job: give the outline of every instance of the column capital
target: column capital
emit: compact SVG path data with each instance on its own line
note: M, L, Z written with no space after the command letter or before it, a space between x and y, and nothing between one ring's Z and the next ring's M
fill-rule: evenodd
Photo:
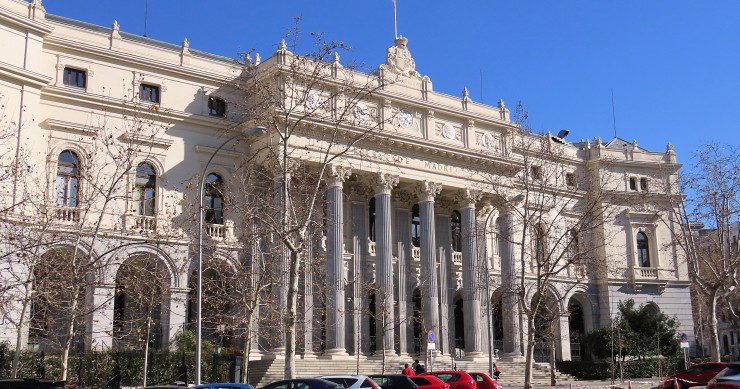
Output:
M482 195L480 191L468 188L466 188L459 191L456 197L456 199L459 204L461 208L476 208L476 203L481 199Z
M327 179L326 177L327 186L332 187L341 187L351 174L352 170L351 168L339 165L331 164L327 169Z
M371 176L370 179L371 184L375 189L376 194L390 194L393 188L398 185L399 181L399 176L381 172Z
M416 188L418 192L420 202L434 201L434 197L440 193L442 189L442 184L425 180L417 184Z

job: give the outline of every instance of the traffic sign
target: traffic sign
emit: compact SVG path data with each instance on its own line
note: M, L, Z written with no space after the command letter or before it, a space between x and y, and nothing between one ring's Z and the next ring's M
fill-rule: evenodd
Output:
M436 339L436 338L435 334L433 330L428 330L427 333L427 339L428 343L435 343Z
M680 342L683 343L688 342L688 337L686 333L681 333L680 336Z

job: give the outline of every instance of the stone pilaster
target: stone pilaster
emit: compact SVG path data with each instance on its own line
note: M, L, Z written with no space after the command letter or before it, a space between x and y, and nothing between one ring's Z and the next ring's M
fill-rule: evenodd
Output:
M189 288L170 288L169 316L168 320L169 322L168 330L168 341L172 343L177 335L183 330L187 322L187 306L189 294Z
M424 330L432 330L438 333L440 329L439 322L439 293L436 266L436 245L435 232L434 199L441 191L442 187L441 183L437 183L425 181L418 185L421 235L420 249L421 263L422 295L425 299L424 306Z
M345 341L345 315L344 311L345 285L343 259L344 220L343 205L343 183L351 175L351 169L339 166L331 166L328 175L327 181L326 208L327 212L326 243L327 257L326 261L327 293L326 322L326 335L327 349L323 355L327 356L347 356Z
M107 350L113 346L113 338L112 340L114 311L113 298L115 291L115 285L111 284L94 285L92 296L93 304L92 320L88 320L89 324L87 333L89 334L87 348L91 350L100 351Z
M290 258L290 254L279 236L272 240L276 246L274 251L273 266L272 271L278 284L272 289L275 311L268 314L273 315L274 329L271 333L269 341L271 348L270 350L273 355L284 355L285 349L286 334L284 321L288 299L287 292ZM289 201L287 194L287 189L290 179L288 174L287 182L283 182L282 177L276 177L273 182L273 198L275 209L282 210L283 201ZM277 217L286 217L282 214Z
M462 192L459 199L460 203L462 246L463 300L463 306L465 321L465 356L473 358L483 356L483 339L481 331L481 303L480 298L481 292L480 277L483 272L478 250L478 239L476 219L476 203L481 196L476 192L468 189Z
M557 337L555 340L556 348L556 360L566 361L571 360L570 333L569 332L569 314L566 312L565 314L561 314L559 317Z
M392 269L391 191L399 182L398 176L380 173L373 177L373 185L375 189L376 229L376 310L375 314L376 322L377 352L387 355L395 355L394 338L394 301Z

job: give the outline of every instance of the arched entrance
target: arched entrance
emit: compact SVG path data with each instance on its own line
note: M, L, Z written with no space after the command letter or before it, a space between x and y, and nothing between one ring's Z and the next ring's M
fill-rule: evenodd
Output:
M582 337L585 333L584 315L584 311L579 301L571 299L568 306L569 318L569 331L571 347L571 360L577 361L579 360L583 360L586 355L585 349L585 345L582 341Z
M203 264L202 301L202 338L222 347L228 347L233 345L234 316L232 311L233 289L233 283L238 281L234 280L232 269L225 261L209 257ZM198 278L197 269L194 269L189 278L189 289L188 322L192 331L196 331L197 309L197 286Z
M80 266L80 259L75 257L72 249L54 249L42 255L32 269L33 294L31 299L28 341L29 345L35 345L41 350L49 350L58 349L63 346L67 339L65 335L74 316L73 337L71 350L82 351L84 347L85 324L84 320L85 300L84 280L74 280L86 272Z
M559 340L558 331L559 312L556 299L549 291L543 294L537 293L533 296L531 304L536 308L534 320L535 334L534 339L535 343L534 354L534 358L535 362L545 363L550 361L553 356L556 340Z
M148 254L133 255L125 260L116 274L116 285L114 303L113 340L115 346L120 348L145 349L147 345L152 348L161 348L167 344L163 337L164 332L163 323L167 291L170 284L170 277L156 257Z

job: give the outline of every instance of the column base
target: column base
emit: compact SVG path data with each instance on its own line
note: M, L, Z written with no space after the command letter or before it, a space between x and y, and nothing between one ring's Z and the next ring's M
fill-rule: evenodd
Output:
M395 350L390 349L388 350L377 350L372 354L371 359L377 359L383 357L383 356L388 357L396 357L397 355L395 351Z
M312 359L310 360L317 359L317 354L311 351L307 352L304 352L302 355L302 359L305 360Z
M465 355L459 360L468 361L479 362L488 361L488 355L481 352L468 352L470 353L465 353Z
M330 360L351 360L356 359L356 356L351 355L347 353L345 349L338 348L336 349L330 349L325 351L319 358L320 359L325 360L323 359Z
M270 350L267 354L264 355L264 359L284 359L285 357L285 348L283 347L277 347L279 348L274 348Z
M503 354L500 358L502 361L513 362L523 362L526 360L524 356L522 354L515 352L511 353L507 353Z

